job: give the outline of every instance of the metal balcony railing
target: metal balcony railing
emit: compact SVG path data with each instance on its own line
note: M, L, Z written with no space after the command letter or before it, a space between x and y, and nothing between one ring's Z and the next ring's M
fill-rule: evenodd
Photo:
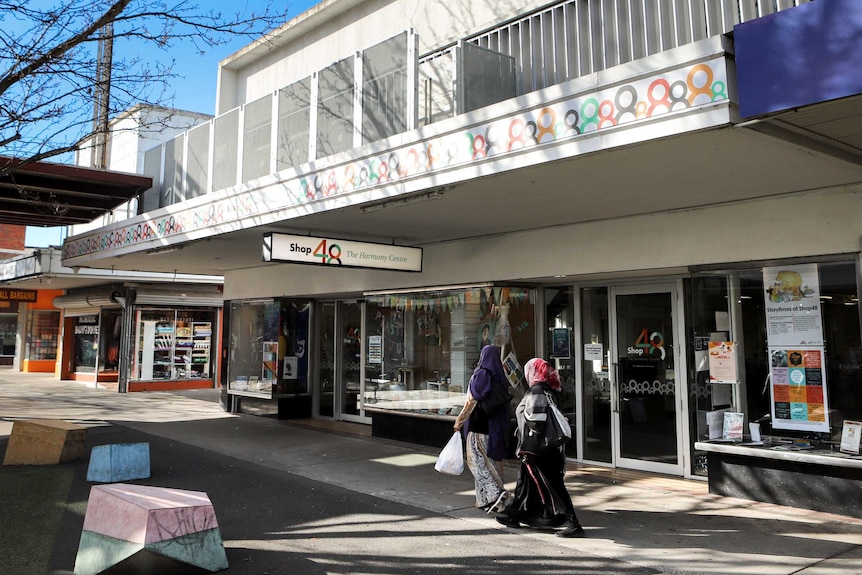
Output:
M470 36L418 58L416 37L412 30L386 40L255 101L236 108L145 153L144 173L154 178L154 187L139 198L139 212L143 213L290 168L482 107L733 30L734 25L803 4L812 0L566 0L551 5Z

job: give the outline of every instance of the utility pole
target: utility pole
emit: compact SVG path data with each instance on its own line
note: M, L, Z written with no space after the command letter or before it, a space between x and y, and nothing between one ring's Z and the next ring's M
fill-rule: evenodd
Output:
M94 140L93 157L93 166L102 169L107 169L108 147L108 128L112 62L113 32L113 23L108 23L101 29L98 44L93 123Z

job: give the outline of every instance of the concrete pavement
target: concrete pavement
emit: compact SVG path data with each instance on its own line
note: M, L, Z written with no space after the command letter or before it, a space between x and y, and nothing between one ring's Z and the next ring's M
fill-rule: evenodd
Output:
M23 418L58 418L90 426L91 445L134 440L152 441L153 477L140 483L207 491L216 509L231 566L229 573L439 573L452 570L474 573L648 573L848 575L862 572L862 520L709 495L704 482L609 473L572 465L566 480L588 538L565 541L545 532L506 529L475 508L470 473L454 478L433 471L437 450L393 441L313 430L294 422L222 412L216 390L124 394L0 368L0 447L3 452L12 421ZM86 460L74 467L66 467L76 478L44 481L53 498L62 496L63 515L53 518L56 541L44 573L71 573L88 489L79 477ZM9 516L41 482L28 476L53 471L0 467L0 484L29 491L18 498L6 493ZM507 463L506 478L513 487L517 467ZM9 551L0 538L0 563Z

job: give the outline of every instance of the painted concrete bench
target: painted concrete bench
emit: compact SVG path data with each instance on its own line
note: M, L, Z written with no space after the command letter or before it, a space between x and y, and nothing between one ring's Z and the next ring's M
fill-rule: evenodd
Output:
M190 566L212 572L229 568L227 558L213 507L206 493L168 488L118 483L93 486L90 493L74 571L75 575L96 575L109 569L113 572L158 573L185 570Z
M68 462L77 459L83 454L87 428L64 421L58 420L22 420L14 422L3 461L4 465L49 465Z
M135 443L111 444L92 447L87 476L87 482L114 483L150 477L150 456L149 443L145 442Z

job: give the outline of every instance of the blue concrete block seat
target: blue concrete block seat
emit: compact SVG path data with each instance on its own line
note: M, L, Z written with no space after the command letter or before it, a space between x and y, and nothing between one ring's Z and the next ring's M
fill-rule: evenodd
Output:
M90 458L87 476L88 482L114 483L138 479L150 478L150 453L148 441L140 443L111 444L93 447Z

